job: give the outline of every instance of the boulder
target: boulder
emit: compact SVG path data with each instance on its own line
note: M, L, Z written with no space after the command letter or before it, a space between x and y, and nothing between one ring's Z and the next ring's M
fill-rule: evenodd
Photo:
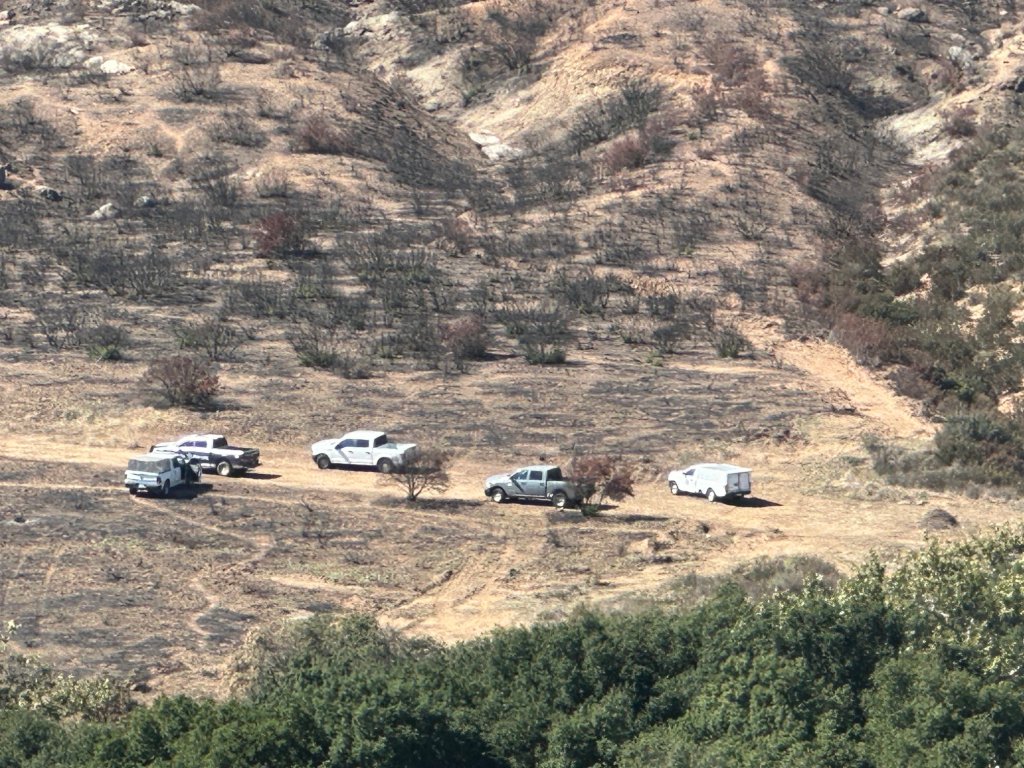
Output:
M900 9L896 12L896 16L901 20L914 23L923 23L928 21L927 13L923 9L916 7L909 7Z
M120 212L113 203L106 203L97 209L86 218L96 221L113 219L118 216Z
M157 206L157 200L149 194L142 194L135 199L133 203L134 207L139 208L151 208Z
M45 186L40 186L36 191L39 196L51 202L59 202L63 200L63 196L61 192L51 187Z

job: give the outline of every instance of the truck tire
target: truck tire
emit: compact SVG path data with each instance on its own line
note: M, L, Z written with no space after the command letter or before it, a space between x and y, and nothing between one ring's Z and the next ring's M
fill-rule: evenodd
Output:
M713 503L717 500L717 496L714 490L709 488L706 492L705 496L709 502Z
M502 488L498 487L499 488L494 488L489 491L488 495L491 500L496 503L502 503L506 501L508 497L506 492Z
M561 509L565 507L568 502L568 498L566 494L562 492L555 492L551 497L551 502L556 508Z
M129 486L128 491L130 495L135 496L138 494L138 488L136 487L130 487Z
M166 497L170 495L171 488L169 480L165 480L162 485L159 494L162 497Z
M377 470L381 473L387 474L392 472L394 469L394 465L391 460L386 458L381 458L377 463Z
M323 454L321 454L316 457L315 461L318 468L322 470L330 469L331 463L329 457Z
M231 475L233 471L233 467L229 460L221 460L216 465L216 471L219 476L227 477Z
M680 491L678 486L675 481L670 481L668 485L669 485L669 489L672 495L680 495Z

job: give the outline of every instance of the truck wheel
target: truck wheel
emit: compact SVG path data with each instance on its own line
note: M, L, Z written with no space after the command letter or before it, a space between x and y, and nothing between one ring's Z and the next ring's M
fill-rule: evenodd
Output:
M552 503L556 508L561 509L565 507L568 503L568 499L565 493L561 492L557 492L552 495L551 499Z
M378 461L377 466L378 471L385 474L391 473L394 469L394 465L392 461L386 458L383 458Z
M130 487L129 486L128 491L130 495L135 496L138 494L138 488L136 487Z
M669 481L669 489L672 495L679 495L680 493L679 487L675 481Z
M717 499L716 494L713 489L708 489L705 494L708 501L714 503Z
M331 464L329 457L323 454L321 454L316 457L315 462L319 469L324 470L330 468Z
M233 468L230 462L226 460L222 460L216 464L216 471L218 475L225 477L231 476Z
M495 488L490 491L489 496L492 501L496 503L503 503L508 499L507 494L501 487Z
M166 497L170 495L171 488L169 480L165 480L161 488L159 496Z

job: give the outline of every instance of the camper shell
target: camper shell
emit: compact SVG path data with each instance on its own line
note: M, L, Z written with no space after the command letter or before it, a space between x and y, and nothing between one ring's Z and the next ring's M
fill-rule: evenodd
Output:
M675 495L690 493L704 496L711 502L721 499L732 498L751 494L751 477L752 471L748 468L730 464L718 463L698 463L686 468L670 472L668 476L668 484L670 492Z

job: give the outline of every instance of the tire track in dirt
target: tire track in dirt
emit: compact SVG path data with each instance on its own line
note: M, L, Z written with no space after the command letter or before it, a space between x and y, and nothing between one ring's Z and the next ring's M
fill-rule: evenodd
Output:
M239 540L256 551L252 556L221 567L222 571L242 569L255 569L274 547L276 543L273 536L249 535L227 530L222 528L173 511L153 500L134 497L135 503L158 511L165 516L173 518L186 526L198 527L210 533ZM202 597L204 605L201 610L191 613L186 620L186 624L195 634L209 640L214 635L202 627L201 622L223 603L223 595L210 589L203 583L201 575L197 575L189 581L189 586Z

